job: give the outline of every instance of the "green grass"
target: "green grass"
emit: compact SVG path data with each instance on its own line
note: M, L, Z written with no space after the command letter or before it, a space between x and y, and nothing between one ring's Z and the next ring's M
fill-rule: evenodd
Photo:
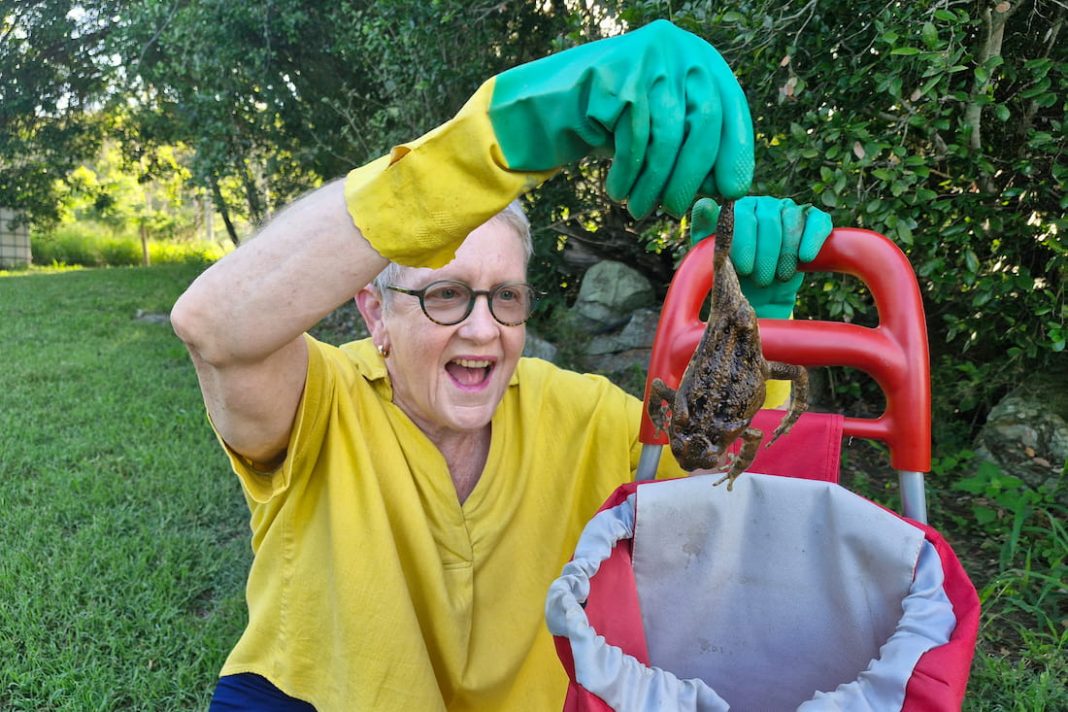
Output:
M948 503L934 524L963 543L958 552L977 587L982 607L979 638L967 711L1003 710L1034 711L1068 709L1068 548L1068 506L1064 505L1063 483L1059 490L1034 488L988 464L967 468L972 453L965 452L962 461L967 473L935 492Z
M246 623L242 589L250 560L247 513L239 487L207 426L194 374L184 349L168 326L135 320L138 312L165 312L201 267L181 264L149 268L71 269L41 268L0 274L0 710L204 710L222 662ZM972 468L965 454L937 459L930 485L931 520L953 545L980 592L983 608L979 643L964 709L970 712L1068 710L1066 630L1068 615L1068 512L1060 493L1035 490L995 470ZM885 452L846 447L851 484L870 497L893 505L895 496L875 462L886 463ZM358 320L350 306L320 324L320 336L335 341L355 330Z
M148 269L80 270L0 278L0 670L0 710L204 710L217 672L244 625L243 586L249 560L247 513L239 489L206 424L194 374L182 345L166 325L136 321L137 311L165 312L197 271L194 267L171 266Z

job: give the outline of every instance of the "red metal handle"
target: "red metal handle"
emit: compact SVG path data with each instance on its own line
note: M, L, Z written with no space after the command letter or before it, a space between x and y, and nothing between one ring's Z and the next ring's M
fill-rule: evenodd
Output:
M894 469L926 473L930 468L931 426L929 359L925 319L918 283L907 257L887 238L875 232L854 228L833 229L815 261L798 266L805 272L825 271L848 274L862 279L873 295L880 322L874 329L840 322L764 319L758 320L766 359L809 366L846 366L860 369L873 377L886 395L886 410L875 419L846 417L843 434L880 440L889 445ZM669 287L654 341L645 393L647 403L652 381L656 376L675 389L706 325L698 317L713 283L712 264L714 237L698 243L683 259ZM642 414L641 441L647 444L667 444L667 435L657 432L646 412Z

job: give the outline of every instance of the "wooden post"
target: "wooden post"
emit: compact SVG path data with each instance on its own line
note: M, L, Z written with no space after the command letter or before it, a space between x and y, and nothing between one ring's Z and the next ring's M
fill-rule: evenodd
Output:
M143 218L140 222L140 234L142 250L142 256L143 258L142 263L145 267L150 266L150 258L147 235L147 227Z
M145 183L144 193L145 199L145 208L140 221L140 234L142 249L142 264L146 267L150 266L150 256L148 244L147 218L153 214L153 193L150 183Z

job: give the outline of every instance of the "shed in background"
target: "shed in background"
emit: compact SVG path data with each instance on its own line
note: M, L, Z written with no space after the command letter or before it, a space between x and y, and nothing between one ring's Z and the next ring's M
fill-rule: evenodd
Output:
M16 211L10 208L0 207L0 269L8 269L28 266L32 261L28 224L22 220L22 216Z

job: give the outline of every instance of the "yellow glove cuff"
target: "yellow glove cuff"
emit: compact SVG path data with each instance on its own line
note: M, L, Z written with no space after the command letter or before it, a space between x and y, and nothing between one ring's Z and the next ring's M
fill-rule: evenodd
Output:
M454 118L414 141L394 147L389 154L350 172L346 178L344 192L348 210L356 226L380 255L401 265L440 268L452 260L456 250L468 234L502 210L516 197L552 176L556 170L529 173L508 170L488 116L495 78L491 78L480 87Z

